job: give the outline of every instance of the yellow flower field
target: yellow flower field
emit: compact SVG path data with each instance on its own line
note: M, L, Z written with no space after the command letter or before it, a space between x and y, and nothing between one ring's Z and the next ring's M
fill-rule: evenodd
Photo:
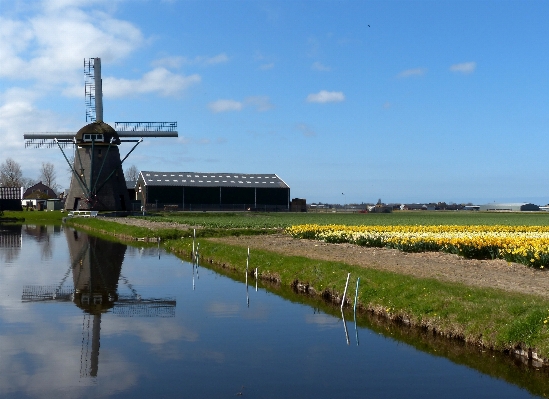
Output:
M292 226L286 229L287 233L296 238L306 238L319 240L331 243L341 243L345 242L372 247L387 247L409 252L438 251L453 253L469 258L486 259L494 259L499 258L536 267L543 268L549 265L549 226L528 226L482 225L463 226L451 225L429 226L414 225L402 226L358 226L305 224Z

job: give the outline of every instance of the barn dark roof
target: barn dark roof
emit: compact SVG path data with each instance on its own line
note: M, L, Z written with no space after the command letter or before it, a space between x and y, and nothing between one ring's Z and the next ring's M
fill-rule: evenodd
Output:
M140 174L146 185L153 186L191 186L214 187L247 187L280 188L290 188L287 184L275 174L253 174L231 173L215 173L193 172L164 172L142 171Z

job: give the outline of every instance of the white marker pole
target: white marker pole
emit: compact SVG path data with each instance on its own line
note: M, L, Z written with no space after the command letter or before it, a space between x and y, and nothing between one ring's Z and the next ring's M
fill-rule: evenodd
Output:
M343 307L345 302L345 298L348 286L350 275L352 273L348 273L347 279L343 295L341 305L341 311L343 311Z
M354 315L356 321L356 311L358 296L358 292L360 277L357 278L355 294L354 307Z
M195 243L196 233L196 229L193 229L193 237L192 252L191 256L194 263L195 255Z

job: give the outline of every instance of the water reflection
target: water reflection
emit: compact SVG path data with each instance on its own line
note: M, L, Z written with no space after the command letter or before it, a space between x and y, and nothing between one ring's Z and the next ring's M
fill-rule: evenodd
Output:
M54 241L51 236L61 233L61 225L25 225L25 232L26 236L30 237L40 244L41 252L41 260L48 260L52 259L53 255L54 247Z
M70 257L70 264L66 272L60 279L58 285L36 286L29 285L23 287L22 302L71 301L83 311L81 359L81 377L97 377L99 362L101 319L102 314L109 312L119 316L136 317L174 317L176 302L174 298L142 298L127 278L121 275L122 265L125 258L126 245L116 242L105 241L93 236L71 229L64 229L68 245ZM131 293L130 295L118 295L118 282L123 281ZM72 273L73 286L66 285L66 281ZM36 232L42 232L39 228Z
M0 248L4 249L0 253L0 260L8 264L14 262L18 257L20 253L22 245L22 225L8 225L0 224Z
M355 331L341 318L340 307L328 305L318 298L296 295L289 287L248 282L242 272L234 273L227 269L213 270L210 264L192 265L158 250L158 244L138 248L105 241L68 229L57 235L51 231L50 244L54 249L52 262L39 262L48 229L23 229L22 251L16 266L0 264L0 397L14 398L25 397L55 398L64 397L159 397L172 398L191 397L226 398L242 394L249 397L417 397L531 397L522 387L537 395L549 392L549 377L547 372L519 368L492 353L479 354L462 345L390 323L362 317L355 318ZM175 312L175 299L184 304ZM354 314L347 312L344 316L351 322ZM358 347L358 328L361 340Z

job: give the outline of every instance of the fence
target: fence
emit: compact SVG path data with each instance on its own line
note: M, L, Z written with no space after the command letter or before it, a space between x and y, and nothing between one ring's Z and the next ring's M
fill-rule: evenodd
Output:
M21 187L0 187L0 199L14 199L21 200L23 197L23 188Z

